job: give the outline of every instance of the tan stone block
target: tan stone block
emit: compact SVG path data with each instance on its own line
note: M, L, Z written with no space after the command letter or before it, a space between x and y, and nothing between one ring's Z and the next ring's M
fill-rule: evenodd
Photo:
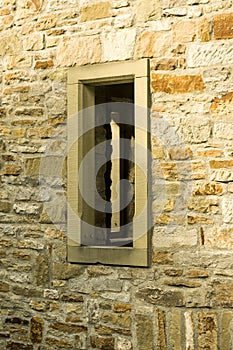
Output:
M233 166L233 160L229 159L231 160L212 160L209 162L211 170L212 169L229 168L232 168Z
M171 321L169 329L169 336L171 347L174 350L178 350L182 349L182 339L181 339L183 334L182 323L181 311L176 309L172 311L171 316Z
M12 32L11 35L1 35L0 40L0 56L5 56L7 53L7 55L14 54L18 52L22 49L21 41L17 33Z
M217 320L217 316L215 313L207 312L199 312L198 315L198 349L203 350L207 348L211 349L212 350L217 350L218 348L218 333Z
M186 349L190 350L194 350L194 320L193 313L189 311L187 311L184 313L185 319L186 332L185 336L186 338L185 344L186 342Z
M210 111L214 113L218 113L221 112L226 113L230 113L232 112L233 104L233 92L228 92L228 93L222 96L222 97L215 97L211 104Z
M42 341L44 326L44 320L37 316L33 316L35 317L32 317L30 325L30 338L33 344L34 343L41 343Z
M201 283L196 281L192 281L183 279L171 279L169 280L164 280L164 284L165 284L170 286L179 287L196 288L201 286Z
M212 227L208 229L204 229L204 245L213 249L225 249L232 250L233 246L233 228L220 228Z
M136 39L136 28L125 28L120 30L112 30L107 33L103 33L101 36L102 49L103 53L102 54L102 58L104 61L108 61L132 59L134 54L135 45Z
M188 214L187 219L188 224L194 224L199 223L212 224L213 222L213 220L203 216L197 216L189 215Z
M149 57L158 57L165 56L169 53L172 41L172 38L170 32L145 32L140 36L136 50L136 54L138 58Z
M217 183L201 183L203 184L198 184L193 191L193 195L220 195L223 193L223 189L222 185L221 185Z
M221 350L229 350L231 347L231 335L232 331L231 330L232 316L232 312L230 311L224 311L221 316L221 330L222 334L221 341Z
M219 157L223 155L223 150L219 149L206 149L202 150L198 150L197 152L197 156L200 157L210 157L214 158L215 157Z
M81 13L81 22L83 22L95 20L109 17L110 15L110 3L108 2L97 2L99 3L92 4L81 8L80 15Z
M209 275L208 271L199 269L191 269L186 273L186 277L193 278L207 278Z
M152 89L156 92L164 92L172 94L187 93L189 92L200 91L204 90L205 86L201 75L183 75L179 76L170 74L152 74Z
M30 68L32 64L32 58L29 54L25 55L21 54L19 55L15 55L7 57L6 56L7 67L8 69L19 68Z
M53 60L49 59L51 60L40 61L36 61L34 68L37 69L43 69L50 68L54 66Z
M163 58L159 59L156 59L152 60L151 65L151 70L173 70L177 68L178 68L179 63L177 58Z
M198 197L200 196L192 198L191 198L190 202L188 206L189 209L192 210L202 213L217 213L219 210L219 202L217 199L209 198L203 198L202 196Z
M160 2L159 0L149 0L145 1L141 0L135 0L133 4L134 5L134 9L135 17L136 22L146 22L149 20L156 20L160 18L162 14Z
M2 169L2 173L3 175L7 175L9 176L11 175L16 176L20 174L22 169L21 168L19 165L15 165L11 164L13 165L7 165Z
M130 304L117 303L119 304L114 304L114 309L113 307L114 312L120 313L124 312L131 311L132 307Z
M57 19L55 15L54 14L50 14L39 18L37 23L36 26L36 30L41 31L41 30L45 30L53 28L56 24Z
M183 21L176 23L173 27L173 37L175 42L185 43L186 42L191 42L195 40L196 34L196 25L194 21Z
M57 50L56 61L56 65L64 67L67 66L71 66L75 64L79 64L79 65L95 63L100 62L101 56L101 49L100 40L98 36L93 36L79 37L76 36L71 38L66 38L58 45Z
M158 310L157 313L157 318L156 322L157 328L157 349L160 350L167 349L167 345L166 328L166 315L164 311L160 310Z
M205 42L210 41L210 37L211 27L210 23L207 18L202 18L204 19L199 20L198 25L198 33L199 39L203 42Z
M184 147L174 147L170 149L169 150L169 155L170 159L175 160L183 160L192 158L192 152L190 148Z
M88 329L85 326L72 324L59 322L54 322L49 325L49 329L53 329L61 332L70 333L75 333L84 332Z
M23 41L23 46L24 50L28 51L32 51L41 50L44 48L44 34L40 33L34 33L25 37Z
M73 342L71 342L67 340L63 339L59 339L52 337L46 337L45 340L45 344L47 344L49 345L47 349L46 347L45 350L50 350L59 348L72 349L73 347ZM55 348L54 347L55 345Z
M157 264L166 265L173 265L174 261L173 262L173 257L172 253L171 253L167 251L155 251L153 255L153 263Z
M135 317L136 321L136 325L137 345L137 349L140 350L153 350L154 333L153 326L153 321L151 316L143 315L136 315Z
M90 338L91 346L93 346L93 348L106 349L110 350L114 350L114 342L115 344L114 338L100 337L93 335Z
M105 323L110 323L116 326L122 327L125 328L130 328L132 323L130 315L128 313L120 314L116 314L108 312L105 312L102 316L102 321Z
M217 39L228 39L233 38L233 13L224 13L226 14L221 14L217 15L214 17L213 26L214 38Z

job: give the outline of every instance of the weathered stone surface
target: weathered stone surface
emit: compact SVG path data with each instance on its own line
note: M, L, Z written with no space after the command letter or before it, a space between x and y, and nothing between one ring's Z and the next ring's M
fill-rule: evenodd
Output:
M30 330L30 338L33 344L34 343L41 343L43 335L44 324L44 320L37 316L35 316L31 319Z
M172 39L171 33L169 32L148 32L146 31L140 36L136 51L137 52L137 56L138 58L149 57L158 57L165 56L169 53L171 45Z
M85 326L73 324L68 323L56 322L55 323L51 323L49 326L50 329L59 330L57 331L68 333L73 333L71 334L82 332L86 332L87 328Z
M232 282L227 281L225 282L217 282L213 284L213 292L211 293L210 294L212 302L212 305L220 307L232 307L233 305L233 299L232 290L233 286Z
M88 64L96 63L100 62L101 58L101 49L100 40L98 36L90 36L82 37L78 36L74 36L69 38L65 37L58 46L57 48L56 61L56 65L63 67L71 66L75 64L81 65Z
M118 31L113 30L106 34L102 34L101 38L102 48L102 60L105 61L123 60L130 59L133 57L135 43L136 35L136 31L137 30L129 28L131 29L122 29Z
M156 20L160 18L162 13L161 12L160 2L158 0L154 1L155 0L149 0L145 2L142 0L136 0L134 3L134 10L136 21L137 22L145 22L149 20Z
M195 198L192 198L188 206L189 209L192 210L202 213L217 213L219 210L219 204L218 200L210 198L197 197L193 197Z
M166 289L162 290L158 288L146 288L142 289L138 289L140 290L136 293L136 297L147 302L148 303L160 306L165 306L170 307L174 306L175 307L179 306L183 306L183 295L181 291L169 290Z
M95 336L91 336L91 345L95 348L101 349L104 350L114 350L114 338L107 338Z
M29 344L25 344L13 341L9 341L8 343L7 341L6 348L8 350L8 349L11 350L33 350L33 345Z
M203 350L208 348L210 349L217 350L218 348L217 327L217 319L216 314L209 312L199 312L198 317L198 322L199 320L198 327L198 349Z
M198 33L199 39L203 42L205 42L210 41L210 37L211 27L209 20L205 18L202 18L198 23Z
M138 350L153 350L154 335L153 322L152 318L151 316L143 315L136 315L136 328L137 342L137 346Z
M0 56L3 56L7 54L15 54L19 52L20 52L21 46L21 42L17 34L16 33L12 33L10 36L4 35L1 36L0 41Z
M231 113L233 104L233 92L229 92L220 97L215 97L211 104L210 110L214 113L221 113L221 112L225 114Z
M160 310L158 310L157 313L157 330L158 334L157 339L157 346L158 350L162 350L167 348L167 344L166 327L166 315L164 311Z
M82 7L81 10L81 22L83 22L95 20L105 18L110 16L110 3L106 1L107 2L97 2L97 3Z
M23 44L24 50L29 51L33 51L40 50L44 48L44 35L41 33L33 33L25 38Z
M36 285L39 286L49 287L50 275L50 263L48 254L40 254L36 259L35 274L34 272L36 283Z
M233 13L227 13L225 14L221 14L217 15L214 17L213 26L214 38L217 39L228 39L233 38Z
M222 335L222 339L221 346L222 350L226 350L230 348L231 344L231 328L232 316L232 312L230 311L226 311L222 313L221 322Z
M232 168L233 166L233 160L229 159L231 160L225 159L227 160L211 160L210 162L210 166L212 169L227 168Z
M183 333L181 324L182 320L182 315L180 310L175 309L175 310L172 311L171 317L171 321L169 329L169 336L170 342L172 349L177 350L181 349L182 347L182 337Z
M129 314L128 313L118 314L111 313L107 312L105 312L102 316L102 321L105 323L109 323L117 326L126 328L130 328L131 324L131 318Z
M192 68L205 66L220 65L228 65L233 63L232 47L231 43L225 42L211 42L200 45L201 44L193 44L188 47L187 52L187 67Z
M83 273L83 268L77 265L74 265L66 263L62 263L54 262L53 267L53 277L56 279L68 279L79 276L80 275Z
M173 27L173 37L175 42L183 43L187 42L191 42L195 40L196 32L196 26L194 21L183 21L176 23Z
M233 222L233 196L231 196L223 198L222 204L223 216L223 222L229 224Z
M186 333L186 337L185 341L186 349L194 350L194 326L193 313L189 311L186 311L184 314L185 319Z
M203 80L201 75L181 75L181 76L169 74L152 74L152 87L155 92L165 92L171 94L175 94L186 93L196 91L202 91L205 87Z

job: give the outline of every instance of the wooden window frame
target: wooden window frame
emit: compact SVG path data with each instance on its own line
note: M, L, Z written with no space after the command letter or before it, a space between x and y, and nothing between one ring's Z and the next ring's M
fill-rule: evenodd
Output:
M146 267L150 265L149 242L149 236L150 226L149 222L148 177L149 162L148 151L144 155L140 154L142 148L147 150L149 142L148 138L149 120L148 106L149 96L149 60L143 59L136 61L130 61L98 64L94 65L80 66L76 66L69 69L68 74L68 155L67 159L68 175L67 201L68 203L68 233L67 258L69 262L78 263L97 263L114 265L135 266ZM85 145L81 145L80 142L73 142L75 137L74 115L79 116L76 120L76 128L81 127L79 123L82 119L82 111L95 104L94 86L98 85L117 84L126 83L129 82L134 82L134 102L135 106L140 106L135 108L135 163L143 158L144 175L135 166L135 217L141 213L143 204L143 214L137 222L137 227L133 227L133 232L138 234L133 238L133 247L81 246L79 242L82 234L80 220L82 208L80 208L80 195L78 191L78 173L79 155ZM89 191L94 190L90 185ZM137 145L142 147L137 149ZM139 129L137 125L141 126Z

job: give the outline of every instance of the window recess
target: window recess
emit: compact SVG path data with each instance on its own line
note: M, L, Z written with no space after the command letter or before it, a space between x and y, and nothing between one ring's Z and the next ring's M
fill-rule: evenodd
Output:
M80 263L95 263L136 266L149 266L149 226L148 177L148 93L148 60L135 61L111 63L70 68L68 76L68 219L68 261Z

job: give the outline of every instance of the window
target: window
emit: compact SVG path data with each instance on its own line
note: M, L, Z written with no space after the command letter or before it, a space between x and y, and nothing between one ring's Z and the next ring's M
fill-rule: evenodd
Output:
M68 75L68 210L68 261L82 263L95 263L138 266L149 266L148 246L149 240L148 163L148 85L148 60L140 60L93 65L70 68Z

